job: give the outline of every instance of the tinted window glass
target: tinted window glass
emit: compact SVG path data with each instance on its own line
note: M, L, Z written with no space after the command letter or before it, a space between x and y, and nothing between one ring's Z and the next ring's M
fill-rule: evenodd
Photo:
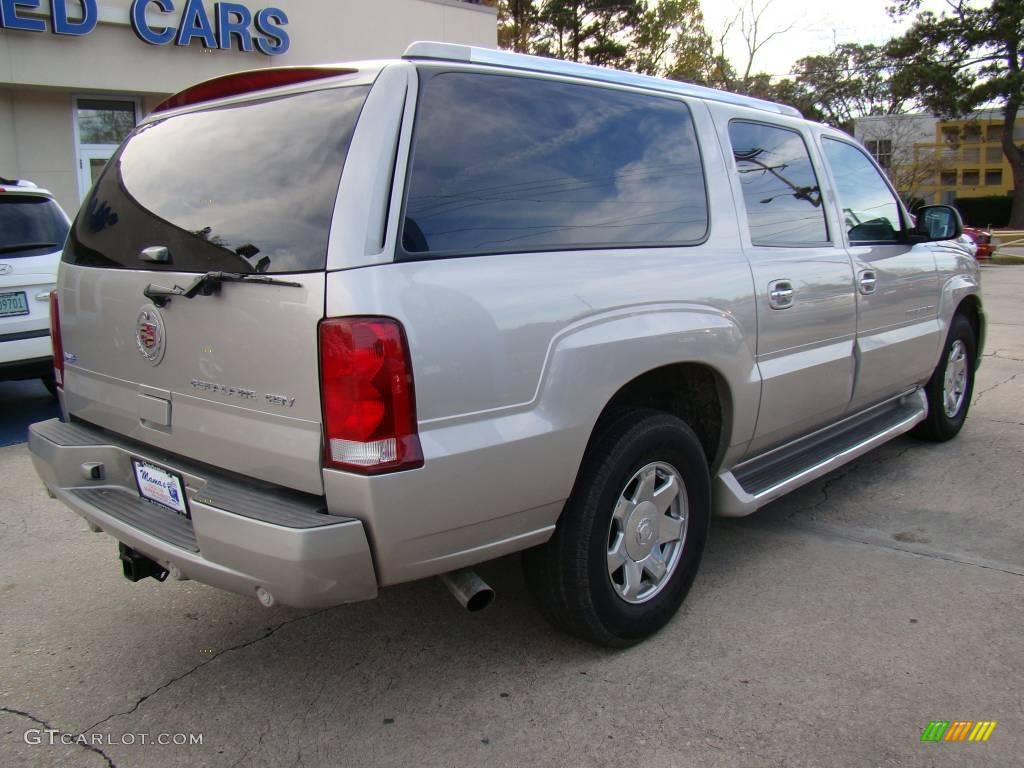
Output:
M6 259L21 256L37 255L58 250L63 244L68 232L68 223L57 204L49 198L5 193L0 196L0 256Z
M690 113L683 102L608 89L502 75L424 72L403 237L405 251L415 254L461 254L694 243L704 238L708 219L703 174Z
M828 241L828 236L819 185L804 141L796 131L761 124L733 121L728 128L744 199L752 243L759 245L818 244Z
M902 228L897 200L878 171L865 154L855 147L847 143L825 138L823 142L824 153L832 173L850 242L875 242L897 240Z
M283 272L325 269L329 229L345 157L368 87L344 87L173 116L137 129L112 159L76 218L65 260L84 265L189 271ZM152 246L168 246L172 261L164 266L137 260L141 249Z

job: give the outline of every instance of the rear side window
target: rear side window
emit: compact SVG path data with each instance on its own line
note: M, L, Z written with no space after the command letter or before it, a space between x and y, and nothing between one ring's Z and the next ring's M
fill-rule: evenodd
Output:
M5 194L0 194L0 256L7 258L37 255L58 250L64 243L69 227L67 220L57 204L49 198L32 195Z
M421 89L402 240L404 251L412 257L461 255L589 248L683 245L702 241L708 228L708 213L701 161L690 112L684 102L597 87L513 76L425 70L421 72Z
M831 170L842 211L850 242L893 242L900 238L902 227L899 205L896 198L874 165L862 151L847 143L824 137L822 144L826 160Z
M744 199L752 244L771 246L823 244L829 240L820 189L804 140L797 131L759 123L732 121L729 125L729 134Z
M64 260L85 266L201 272L212 270L271 273L324 270L330 226L343 166L368 86L352 86L238 104L173 116L138 128L116 154L86 200L75 223ZM166 246L171 254L169 264L139 262L139 252L150 246Z

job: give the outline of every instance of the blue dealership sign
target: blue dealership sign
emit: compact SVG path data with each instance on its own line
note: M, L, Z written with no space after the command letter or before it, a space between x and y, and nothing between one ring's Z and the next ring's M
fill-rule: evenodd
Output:
M174 0L133 0L129 10L131 28L139 39L151 45L170 45L187 47L197 39L207 49L236 49L243 52L257 51L269 56L283 55L290 49L290 37L284 28L289 21L285 12L279 8L269 7L253 12L248 6L235 2L214 2L211 14L201 0L177 0L178 6ZM83 36L93 32L99 21L98 0L51 0L49 29L54 35ZM40 17L40 0L0 0L0 29L45 33L47 29L46 21ZM148 22L146 13L169 14L176 12L177 6L182 9L177 27ZM69 2L81 17L71 20L68 15Z

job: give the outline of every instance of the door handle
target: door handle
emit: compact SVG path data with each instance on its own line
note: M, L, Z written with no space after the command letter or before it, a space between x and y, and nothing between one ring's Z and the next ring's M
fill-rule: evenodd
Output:
M871 270L862 270L859 275L859 290L864 295L869 295L875 292L877 285L877 276L875 271Z
M794 300L794 290L791 280L776 280L769 283L768 288L768 301L771 308L776 309L785 309L793 306Z
M140 260L156 263L169 263L171 259L169 249L163 246L152 246L142 250L139 255Z

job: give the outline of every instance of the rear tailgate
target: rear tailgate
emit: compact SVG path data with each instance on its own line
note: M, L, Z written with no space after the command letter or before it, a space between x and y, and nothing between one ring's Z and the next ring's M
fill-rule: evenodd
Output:
M186 457L258 479L312 493L322 493L317 326L324 313L326 256L330 224L346 154L368 87L359 85L247 101L175 115L141 126L118 151L88 197L72 229L61 270L59 298L65 367L65 407L73 417ZM148 286L185 289L210 270L264 276L296 285L243 282L210 283L212 295L175 296L167 303L144 296Z

